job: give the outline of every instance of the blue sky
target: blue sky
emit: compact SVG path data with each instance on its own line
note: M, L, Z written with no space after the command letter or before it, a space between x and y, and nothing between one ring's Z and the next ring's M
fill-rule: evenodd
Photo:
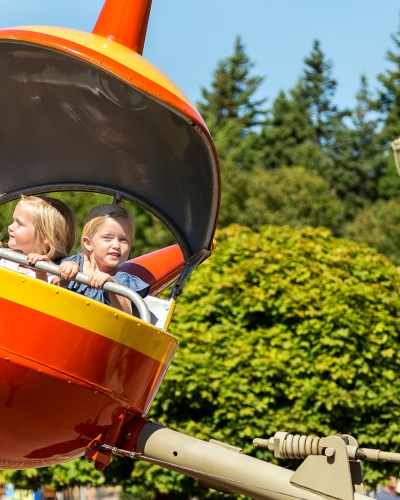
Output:
M398 31L400 4L399 0L153 0L144 56L170 76L193 102L200 98L200 87L209 86L217 61L232 54L235 36L241 35L248 54L255 63L253 73L265 77L260 93L262 97L267 96L270 105L281 89L286 90L293 87L302 70L304 58L310 53L314 39L320 40L323 52L333 63L333 74L339 84L335 100L340 107L354 106L354 97L359 87L359 80L362 73L366 74L373 89L377 87L376 76L389 66L385 58L387 50L395 47L390 36ZM103 0L0 0L0 27L33 24L43 24L64 26L91 31L103 4Z

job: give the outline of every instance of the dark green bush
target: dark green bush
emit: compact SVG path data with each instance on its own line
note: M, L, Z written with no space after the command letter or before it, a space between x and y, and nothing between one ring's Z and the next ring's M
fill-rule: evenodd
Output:
M354 220L346 226L344 236L359 242L365 242L376 248L396 264L400 265L400 198L396 198L389 200L379 200L375 203L359 211Z

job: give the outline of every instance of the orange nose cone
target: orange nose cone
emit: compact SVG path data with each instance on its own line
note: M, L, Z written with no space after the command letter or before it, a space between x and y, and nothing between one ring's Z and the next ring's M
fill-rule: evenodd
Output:
M146 35L152 0L106 0L93 30L93 33L99 35L110 38L132 49L137 53L142 54Z

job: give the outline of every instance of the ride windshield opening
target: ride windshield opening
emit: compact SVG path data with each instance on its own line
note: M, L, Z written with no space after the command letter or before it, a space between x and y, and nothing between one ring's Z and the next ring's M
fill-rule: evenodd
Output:
M83 264L85 252L82 230L87 215L100 208L129 215L132 233L129 237L129 227L122 236L121 244L125 249L121 254L119 242L116 249L111 249L111 258L115 257L115 279L111 275L111 279L144 297L149 294L156 295L178 278L183 264L183 257L174 238L167 228L151 214L133 203L116 196L92 192L64 191L39 194L35 199L42 196L48 201L55 199L70 207L76 215L77 223L77 236L74 244L64 259L48 259L56 264L65 265L63 260L76 262L76 272L84 273ZM21 248L15 246L15 242L13 226L19 225L18 207L25 204L29 197L22 200L16 200L2 205L0 212L0 226L3 246L27 255ZM120 308L120 304L109 303L108 294L103 291L103 283L79 282L71 286L72 280L56 270L56 274L64 279L63 286L105 304ZM22 262L10 268L24 274L26 269L29 276L39 278L55 285L58 278L51 280L42 277L36 268L34 273L31 266L25 267L27 263ZM107 233L99 242L96 246L106 245L111 236ZM136 316L138 308L133 306L132 311ZM84 287L93 289L83 291ZM160 261L164 264L160 270ZM157 273L153 270L155 264ZM131 311L131 305L126 307ZM140 261L136 262L138 255ZM107 296L105 302L103 296ZM124 240L129 240L129 244Z
M132 215L135 222L135 235L132 245L130 258L134 258L163 248L172 245L176 244L176 240L171 233L162 222L157 219L154 215L135 204L126 200L121 200L121 205L128 209ZM38 196L44 195L59 199L72 208L76 215L77 221L77 231L75 243L71 252L74 253L79 249L84 219L92 207L102 204L110 204L114 202L114 197L110 195L84 191L63 191L61 192L50 192L38 194ZM19 200L18 199L2 204L0 208L0 240L5 248L8 242L8 225L11 223L14 210Z

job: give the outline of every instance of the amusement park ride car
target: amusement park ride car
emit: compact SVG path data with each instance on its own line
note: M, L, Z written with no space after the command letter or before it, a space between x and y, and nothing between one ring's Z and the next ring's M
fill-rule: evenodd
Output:
M364 492L360 459L399 461L399 455L360 448L352 436L308 437L279 432L270 440L255 439L254 445L268 447L277 457L306 459L295 472L242 454L240 449L213 439L208 443L168 429L145 418L179 343L167 330L178 298L189 275L211 252L220 198L220 180L217 153L204 121L185 95L161 72L141 56L152 0L106 0L92 34L64 28L33 26L0 29L0 204L28 194L67 190L92 191L113 195L115 204L124 199L132 201L158 217L173 234L178 244L130 261L123 268L151 284L151 296L143 301L138 295L110 283L108 289L128 294L137 310L134 317L75 293L0 267L0 469L18 469L47 466L86 455L101 471L115 454L151 462L200 480L209 487L226 492L236 492L257 499L291 499L315 500L328 497L340 500L360 499ZM26 265L25 256L0 248L0 256ZM155 296L173 282L170 301ZM56 274L55 265L41 262L36 267Z

